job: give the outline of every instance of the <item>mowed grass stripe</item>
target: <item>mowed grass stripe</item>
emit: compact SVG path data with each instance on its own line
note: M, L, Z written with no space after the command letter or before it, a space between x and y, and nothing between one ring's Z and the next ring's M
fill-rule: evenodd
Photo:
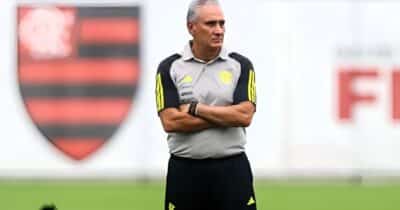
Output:
M133 182L26 182L8 182L4 181L0 183L0 209L9 210L14 210L39 209L41 205L48 203L55 203L59 210L107 210L111 209L116 210L159 210L163 209L164 192L165 186L162 182L151 182L147 183ZM396 210L400 209L400 184L370 185L371 186L328 183L327 184L293 183L273 183L261 181L256 181L257 204L259 210L363 210Z
M51 182L47 183L28 183L23 182L19 183L0 183L0 210L38 210L42 204L53 203L57 206L58 210L130 210L135 209L142 210L160 209L163 204L163 185L159 184L129 183L90 183L92 182L72 183L68 182L62 183L55 183Z
M384 210L396 210L400 209L400 200L398 196L400 192L400 184L366 185L358 185L342 183L322 183L318 184L308 183L277 183L273 184L269 183L259 183L256 188L257 194L263 197L258 197L259 209L264 210L272 209L275 210Z

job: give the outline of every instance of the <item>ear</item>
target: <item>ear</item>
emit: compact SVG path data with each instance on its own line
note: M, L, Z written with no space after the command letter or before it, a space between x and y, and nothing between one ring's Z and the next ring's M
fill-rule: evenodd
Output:
M187 24L187 28L190 34L193 35L195 30L195 26L193 22L188 22Z

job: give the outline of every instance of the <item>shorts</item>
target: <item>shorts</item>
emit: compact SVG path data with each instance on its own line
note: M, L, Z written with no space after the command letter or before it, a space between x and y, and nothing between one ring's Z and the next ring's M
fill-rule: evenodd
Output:
M198 160L178 157L171 155L168 166L165 203L165 210L256 210L256 200L253 185L253 177L248 159L245 153L229 157L218 159L204 159Z

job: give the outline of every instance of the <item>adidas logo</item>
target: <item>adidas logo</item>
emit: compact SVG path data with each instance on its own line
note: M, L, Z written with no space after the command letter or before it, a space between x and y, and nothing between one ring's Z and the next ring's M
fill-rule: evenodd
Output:
M256 203L253 197L254 196L251 196L247 204L247 206L248 206L252 205Z
M176 206L175 208L175 205L170 202L168 206L168 210L175 210Z

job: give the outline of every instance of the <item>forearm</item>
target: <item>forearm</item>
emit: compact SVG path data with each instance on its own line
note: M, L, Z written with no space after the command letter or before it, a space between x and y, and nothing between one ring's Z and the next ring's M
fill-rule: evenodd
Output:
M203 130L211 127L215 126L214 124L204 119L197 117L195 117L183 111L182 111L175 109L169 109L171 110L166 110L161 113L160 115L163 127L166 132L191 132Z
M196 117L194 117L186 113L181 113L183 114L174 119L170 121L169 132L191 132L203 130L207 128L213 127L212 126L212 124L204 119Z
M196 116L200 117L219 126L228 127L246 127L250 125L253 115L255 107L249 102L245 102L237 105L223 106L213 106L202 104L198 104L196 111Z

